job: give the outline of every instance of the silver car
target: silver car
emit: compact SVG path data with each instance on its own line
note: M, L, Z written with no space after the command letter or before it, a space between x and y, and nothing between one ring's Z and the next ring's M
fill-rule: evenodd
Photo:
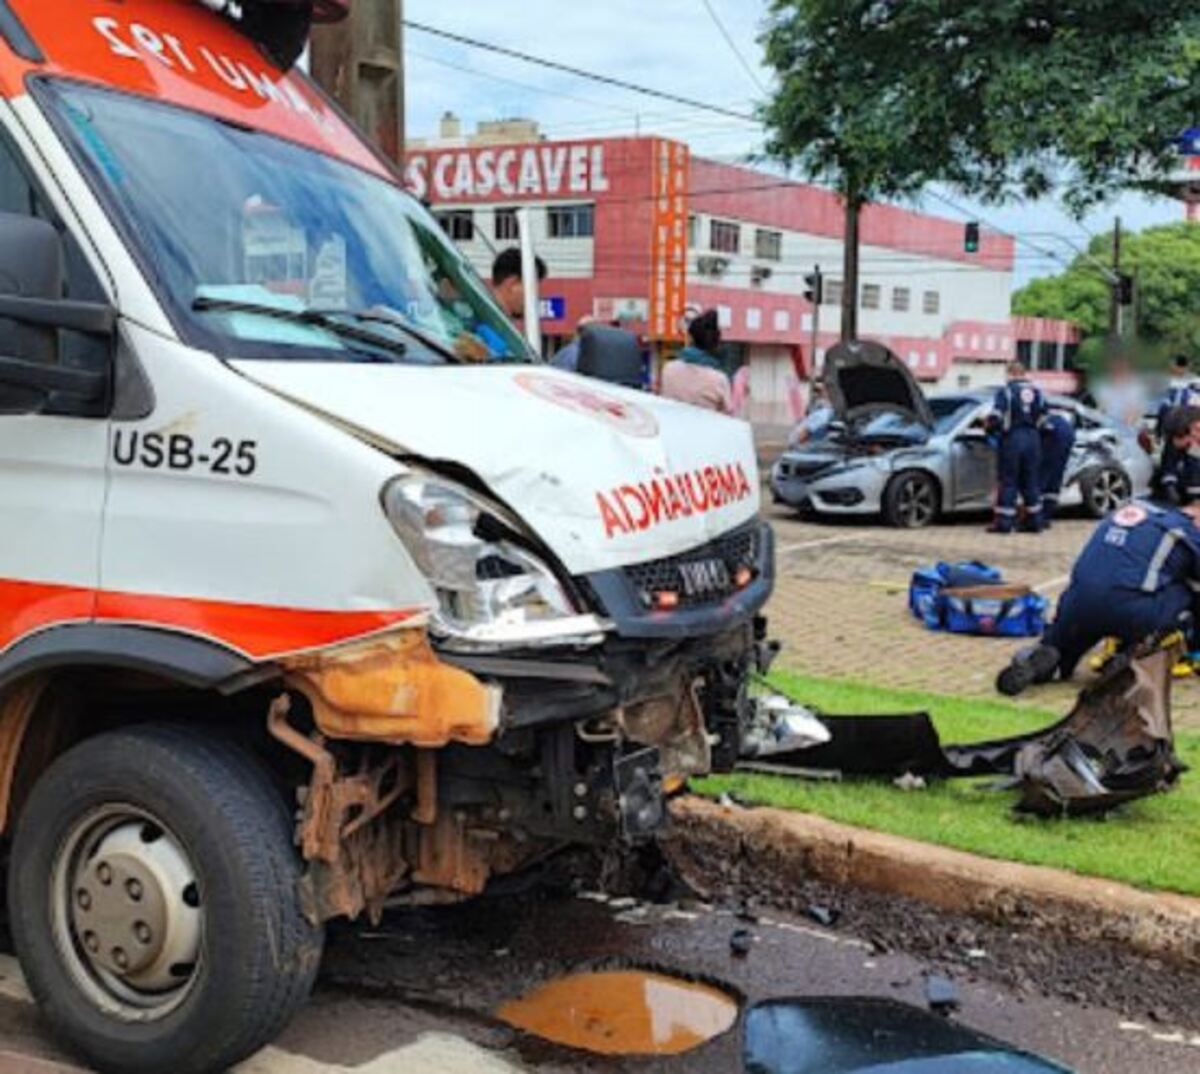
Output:
M831 421L805 443L787 449L771 470L771 488L776 501L826 516L882 516L888 524L906 528L924 527L943 515L991 509L997 484L997 454L984 426L996 393L990 389L926 397L910 372L895 354L877 343L851 343L833 349L826 360L825 381L832 408ZM1131 498L1148 492L1154 464L1139 444L1136 432L1071 399L1051 395L1049 407L1072 418L1078 434L1062 491L1061 506L1084 506L1093 517L1103 517Z

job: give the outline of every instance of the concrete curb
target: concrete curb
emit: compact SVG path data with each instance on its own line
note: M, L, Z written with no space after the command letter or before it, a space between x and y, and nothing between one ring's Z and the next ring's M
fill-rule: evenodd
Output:
M769 887L786 889L805 879L911 898L947 911L970 915L997 923L1045 929L1079 940L1115 942L1145 955L1200 967L1200 899L1165 893L1150 893L1114 882L1084 877L1055 869L998 861L924 843L835 823L815 816L767 808L731 808L697 797L684 797L671 804L676 831L686 846L683 852L703 871L705 859L737 853L750 870L762 873Z

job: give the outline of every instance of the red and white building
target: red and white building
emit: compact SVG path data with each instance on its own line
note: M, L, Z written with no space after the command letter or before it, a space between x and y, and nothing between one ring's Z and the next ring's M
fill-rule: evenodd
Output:
M550 271L541 293L547 351L561 346L584 316L621 320L665 354L679 345L685 309L717 308L726 340L750 369L751 418L762 423L788 423L797 400L796 384L839 338L844 212L835 194L746 167L693 158L682 145L649 136L565 142L540 140L513 144L436 143L410 147L406 164L407 186L436 210L446 228L479 270L486 275L497 252L518 241L517 207L528 206L535 247ZM965 252L964 223L883 205L869 207L863 215L859 334L887 342L930 387L962 388L988 386L1002 381L1006 362L1021 353L1047 364L1050 350L1019 346L1031 339L1061 341L1051 373L1067 367L1077 340L1067 326L1013 321L1009 313L1015 250L1011 238L984 230L978 252ZM804 297L805 277L820 265L825 277L825 301L818 312ZM819 326L813 353L814 316Z

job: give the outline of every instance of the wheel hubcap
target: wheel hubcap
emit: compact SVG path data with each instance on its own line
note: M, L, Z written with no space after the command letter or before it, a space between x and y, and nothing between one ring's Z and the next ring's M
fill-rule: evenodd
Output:
M918 524L928 520L933 510L932 495L927 486L920 482L910 481L903 487L900 499L901 516L911 524Z
M134 1020L160 1017L182 1002L196 975L204 923L196 872L178 840L154 818L131 807L110 807L80 821L66 839L54 871L54 911L56 939L78 984L105 1009Z
M1128 497L1128 493L1125 480L1122 475L1111 472L1102 472L1097 478L1095 486L1094 499L1098 508L1106 513L1118 508Z

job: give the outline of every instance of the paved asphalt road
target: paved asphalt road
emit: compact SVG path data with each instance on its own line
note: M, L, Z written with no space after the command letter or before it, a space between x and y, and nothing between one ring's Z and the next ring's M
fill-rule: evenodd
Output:
M466 909L393 912L379 928L335 929L315 999L279 1042L239 1068L238 1074L508 1074L536 1070L545 1074L676 1074L730 1074L738 1069L739 1044L736 1031L679 1060L596 1061L522 1040L490 1018L497 1004L559 974L617 963L677 972L724 984L751 1002L770 996L869 994L921 1004L928 965L899 951L879 955L864 939L782 914L765 914L748 926L726 911L686 903L687 908L601 903L588 897L513 897ZM1116 1013L1086 1004L1086 981L1080 1003L1065 1004L998 988L982 976L960 976L963 1023L1067 1063L1083 1074L1194 1074L1200 1067L1200 1015L1194 1028L1137 1024ZM0 961L0 1071L38 1071L32 1057L68 1063L69 1059L42 1035L13 959ZM729 938L735 928L749 928L756 939L747 957L731 955Z

